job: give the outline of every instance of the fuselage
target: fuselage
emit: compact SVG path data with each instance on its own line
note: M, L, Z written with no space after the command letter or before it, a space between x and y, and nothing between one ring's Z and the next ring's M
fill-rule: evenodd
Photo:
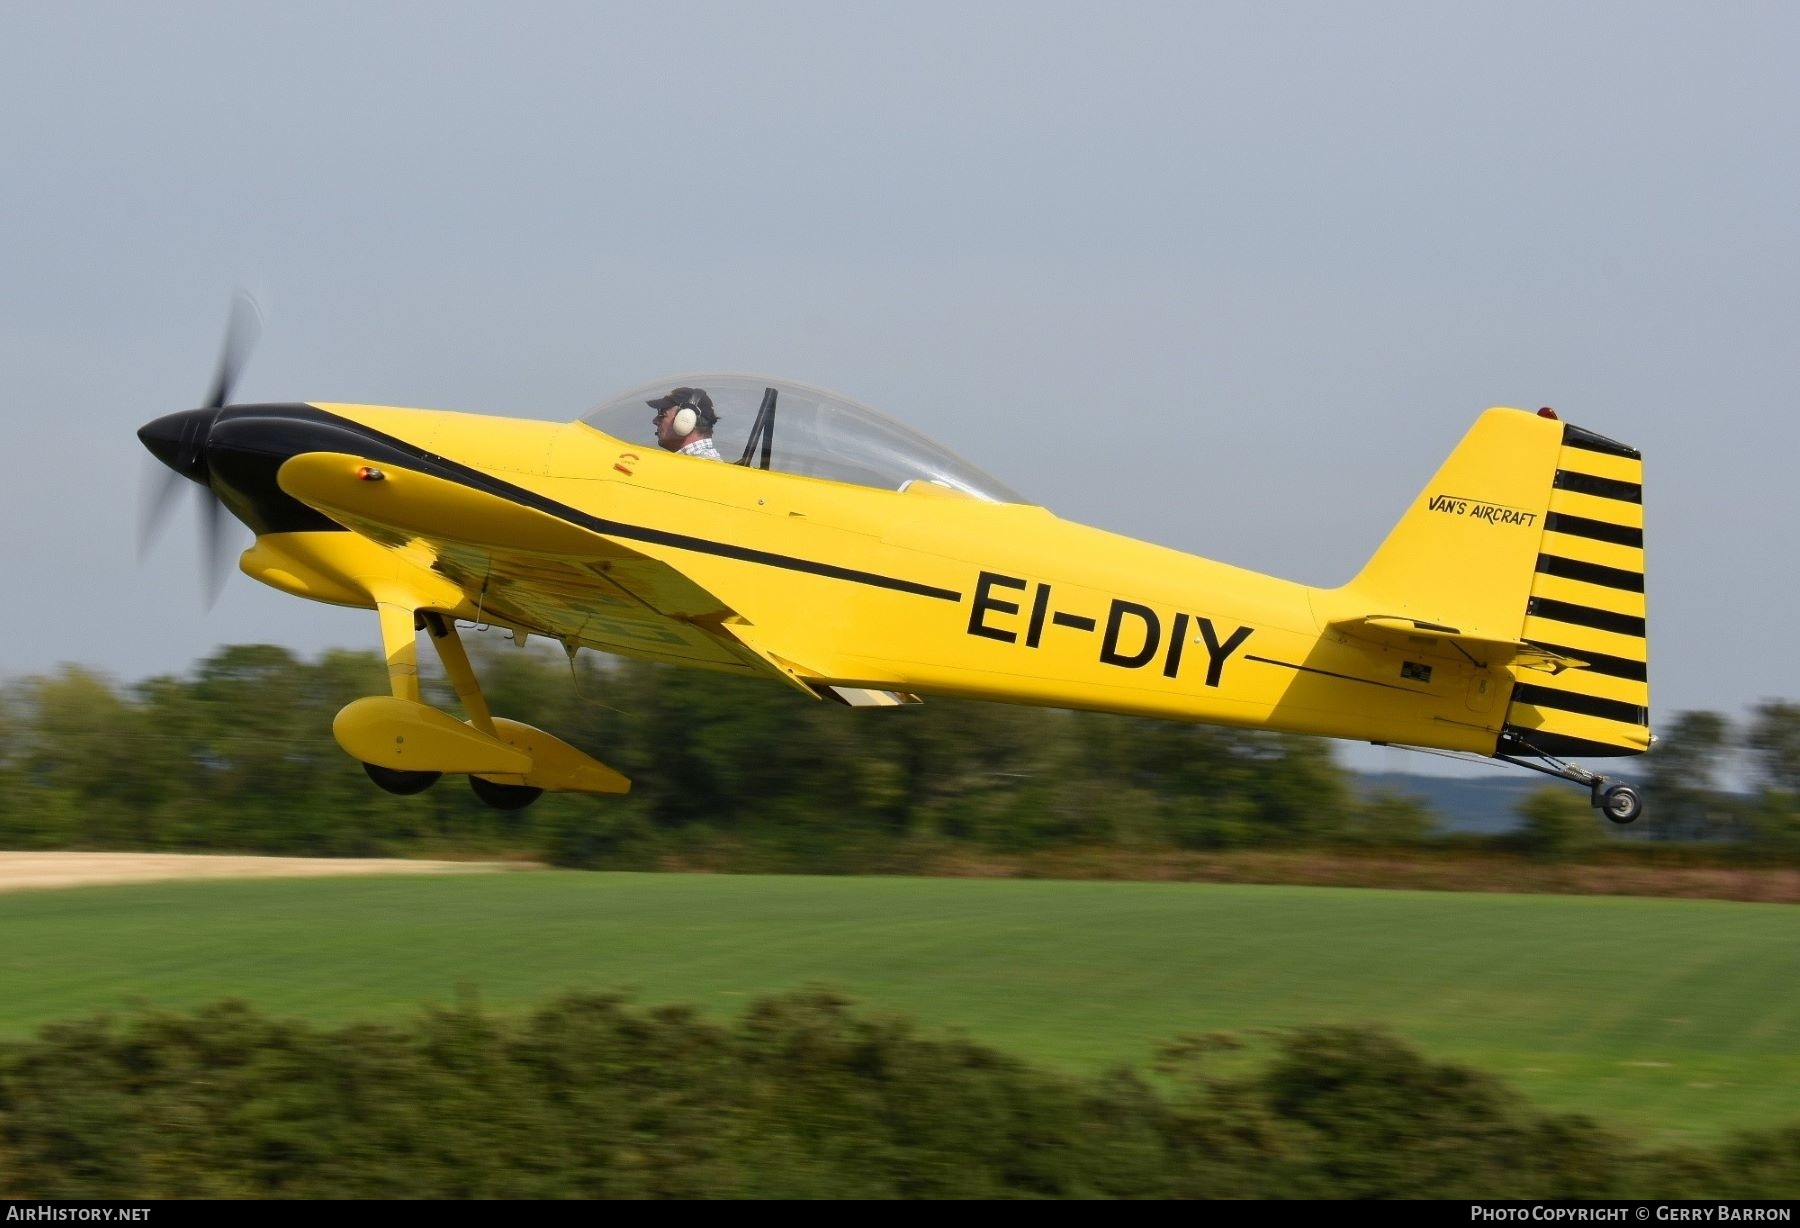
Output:
M202 462L189 465L259 537L241 561L247 574L297 596L363 606L383 586L418 593L421 607L607 652L733 672L785 668L789 680L1086 709L1494 754L1513 677L1442 644L1399 648L1335 631L1329 624L1362 611L1346 591L1311 588L1063 520L1038 506L988 502L924 483L890 490L667 454L650 442L618 439L583 423L560 424L433 411L326 404L227 407L207 422ZM407 534L356 534L281 488L282 464L303 452L339 453L438 476L531 508L678 574L719 606L595 559L546 560L541 576L483 574L482 552ZM164 418L163 437L198 428ZM591 594L573 580L592 574Z

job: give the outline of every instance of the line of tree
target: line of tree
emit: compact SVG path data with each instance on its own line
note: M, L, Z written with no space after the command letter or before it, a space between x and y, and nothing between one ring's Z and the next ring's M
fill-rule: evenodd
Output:
M1322 740L1073 712L940 700L902 709L854 712L763 682L590 656L577 660L504 646L477 654L492 709L553 731L634 779L628 797L548 796L525 811L491 811L452 777L416 798L380 793L329 736L331 717L352 698L386 691L385 667L376 653L332 651L308 662L275 645L223 647L188 673L124 686L77 666L0 687L0 847L242 851L342 856L410 852L532 852L573 865L628 864L631 851L678 832L751 833L783 843L798 863L821 869L866 867L858 849L881 840L941 841L1006 852L1079 845L1205 850L1333 844L1396 847L1431 841L1438 818L1417 799L1389 794L1363 799ZM1765 703L1742 732L1714 713L1681 713L1649 761L1647 834L1800 847L1800 705ZM1524 814L1526 839L1548 848L1599 829L1579 790L1551 785L1558 800L1535 799ZM1746 745L1754 792L1729 794L1718 783L1736 743ZM441 679L426 678L428 699L454 711L455 699Z
M1729 840L1761 844L1791 850L1800 848L1800 704L1771 700L1756 705L1741 723L1712 711L1677 712L1648 758L1648 784L1657 806L1656 834L1670 840ZM1723 787L1727 780L1741 780L1745 787L1734 789Z

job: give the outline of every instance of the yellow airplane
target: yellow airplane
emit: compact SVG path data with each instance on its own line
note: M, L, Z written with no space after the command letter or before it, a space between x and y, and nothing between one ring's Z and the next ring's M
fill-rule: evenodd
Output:
M250 576L294 596L377 611L392 694L354 700L333 721L336 740L386 790L410 794L458 772L489 805L516 809L547 791L625 793L624 776L548 733L490 713L459 637L458 623L491 624L562 645L780 681L810 696L861 706L903 705L924 694L1074 708L1473 753L1581 783L1608 819L1627 824L1642 811L1636 790L1564 759L1639 754L1650 748L1640 453L1539 411L1493 408L1480 417L1355 578L1338 588L1311 588L1058 519L904 426L845 398L803 383L706 373L631 389L571 424L337 403L228 404L247 332L235 320L208 405L158 418L138 435L172 471L208 489L209 525L226 509L256 533L239 566ZM416 651L420 631L436 650L467 719L421 702Z

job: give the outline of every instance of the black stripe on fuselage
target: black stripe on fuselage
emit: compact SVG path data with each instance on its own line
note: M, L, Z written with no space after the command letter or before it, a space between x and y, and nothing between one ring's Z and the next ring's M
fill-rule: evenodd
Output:
M340 524L281 490L276 476L281 465L296 452L355 450L373 461L395 463L404 455L374 438L354 423L318 414L310 405L295 403L233 405L223 408L211 423L204 444L208 484L230 510L258 536L281 533L346 531Z
M1549 554L1539 554L1536 569L1539 573L1635 593L1644 593L1644 577L1642 573L1600 565Z
M399 439L311 406L282 407L308 410L317 422L335 427L349 425L373 441L406 457L408 467L542 512L601 535L651 543L947 601L961 602L960 592L897 577L696 537L691 535L600 518Z
M601 534L657 544L887 589L940 600L960 602L963 595L959 592L891 576L649 528L600 519L548 500L527 505Z
M1643 530L1639 528L1552 511L1547 514L1545 521L1545 530L1621 545L1639 548L1643 548Z
M1245 660L1268 664L1301 672L1390 689L1400 690L1410 694L1428 694L1429 692L1416 688L1406 687L1378 680L1338 673L1305 665L1282 661L1246 653Z

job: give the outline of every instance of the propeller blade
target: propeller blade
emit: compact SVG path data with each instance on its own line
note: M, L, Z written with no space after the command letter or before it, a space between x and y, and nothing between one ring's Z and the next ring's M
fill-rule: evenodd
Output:
M219 408L227 403L244 365L260 334L263 314L255 301L248 293L241 290L234 295L230 309L219 361L211 387L204 405L209 408Z
M141 483L138 543L138 557L141 562L168 519L169 514L176 500L176 492L183 479L175 470L155 461L150 461Z
M262 328L262 312L252 297L241 289L232 298L220 356L204 407L165 415L140 429L138 437L162 466L143 487L138 545L140 561L165 522L180 479L185 478L197 483L203 597L209 610L216 602L231 564L232 543L227 539L227 510L212 488L206 451L211 430L229 399Z
M228 514L221 500L208 487L197 490L199 501L203 597L208 611L216 604L230 567L231 544L226 535Z

